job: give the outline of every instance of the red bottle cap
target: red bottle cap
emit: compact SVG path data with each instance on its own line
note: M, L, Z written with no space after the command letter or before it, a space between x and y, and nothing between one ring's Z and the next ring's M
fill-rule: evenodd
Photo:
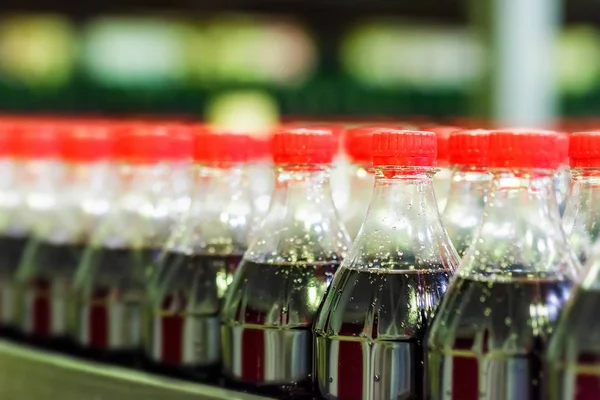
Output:
M356 126L345 129L344 148L346 153L352 162L358 164L371 164L373 159L372 144L372 136L374 132L390 129L394 129L394 127L381 125L365 125L361 126Z
M274 164L287 165L324 164L331 164L338 149L338 138L333 134L331 129L320 127L318 128L301 128L283 129L274 134L272 147Z
M272 137L249 137L249 148L248 161L257 161L270 159L271 155Z
M297 121L293 121L285 123L280 127L280 130L294 129L299 128L304 128L313 129L326 130L330 131L332 135L339 139L344 133L346 128L345 124L341 123L334 122L320 121L304 121L301 120Z
M60 138L61 156L64 161L85 163L86 162L95 162L109 159L113 156L115 147L115 135L108 123L102 124L90 123L92 124L80 123L72 123L63 128Z
M426 125L419 128L425 131L435 132L437 138L437 163L441 166L445 166L449 164L449 138L452 133L464 129L456 126L438 125Z
M569 139L569 151L570 166L574 168L591 168L600 167L600 131L591 131L587 132L575 132L570 134Z
M14 142L13 153L16 158L29 159L48 159L60 157L60 148L59 137L60 123L42 120L38 121L24 121L18 122L13 126Z
M484 167L488 166L489 146L489 138L490 130L466 130L453 132L450 136L448 143L449 158L450 164L459 165L468 165Z
M569 135L565 132L558 132L559 159L559 165L569 165Z
M15 136L15 126L16 122L8 119L2 118L0 121L0 157L12 157L15 152L16 137Z
M423 131L416 131L389 129L375 132L372 139L373 161L373 166L434 166L436 162L437 147L436 136L433 132Z
M174 161L188 161L192 160L194 152L194 136L192 127L190 125L182 123L167 123L166 127L170 140L170 151L169 158Z
M171 153L171 140L168 131L163 124L158 124L142 122L123 122L116 123L115 127L117 134L116 155L119 160L127 163L136 164L153 164L170 159Z
M205 164L227 164L244 163L248 161L249 148L250 144L249 139L247 135L223 131L219 131L205 127L197 127L194 136L194 158L195 162Z
M490 132L489 155L489 168L526 168L557 169L560 163L559 135L553 131L529 130L499 130Z

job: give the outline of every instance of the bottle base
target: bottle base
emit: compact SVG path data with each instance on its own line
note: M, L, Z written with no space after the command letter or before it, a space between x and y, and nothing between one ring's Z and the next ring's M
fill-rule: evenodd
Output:
M32 335L21 335L16 339L19 341L42 349L69 355L77 353L77 349L74 343L70 339L63 337L47 337Z
M221 382L221 365L201 366L179 366L162 364L145 358L143 362L143 369L149 372L158 374L174 378L214 385L219 385Z
M136 350L112 350L89 348L82 348L80 347L75 354L82 358L113 365L131 368L141 368L143 363L142 362L141 352Z
M289 400L311 400L316 398L312 390L312 382L308 381L303 381L292 384L257 384L242 382L226 377L223 378L224 386L228 389L230 389L273 398Z
M25 340L24 335L17 329L13 327L6 326L2 326L1 328L0 326L0 337L6 339L13 341L22 342Z

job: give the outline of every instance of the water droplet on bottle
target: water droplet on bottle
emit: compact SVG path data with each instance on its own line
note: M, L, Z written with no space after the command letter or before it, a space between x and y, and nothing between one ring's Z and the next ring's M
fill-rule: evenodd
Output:
M375 382L379 382L381 378L379 374L375 374L374 376L374 380Z
M333 382L333 377L329 377L329 381L330 383Z

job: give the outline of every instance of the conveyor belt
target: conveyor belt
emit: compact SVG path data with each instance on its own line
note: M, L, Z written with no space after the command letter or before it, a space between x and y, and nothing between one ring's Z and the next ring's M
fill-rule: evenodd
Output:
M258 400L265 398L205 385L191 383L112 366L90 362L54 353L34 349L0 340L0 399L5 400L157 400L201 400L205 399Z

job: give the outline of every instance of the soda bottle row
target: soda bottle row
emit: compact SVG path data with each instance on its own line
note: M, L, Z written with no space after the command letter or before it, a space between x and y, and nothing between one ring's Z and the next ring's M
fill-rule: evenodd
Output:
M600 259L596 213L597 170L600 165L600 134L589 132L567 134L535 130L470 130L434 125L413 131L400 124L350 126L344 130L333 124L289 124L276 129L269 146L247 134L176 121L26 119L0 120L0 166L5 172L0 188L0 307L3 335L65 352L281 398L312 397L331 399L592 399L600 396L600 370L593 305ZM344 207L336 207L330 174L339 153L340 137L351 161L349 198ZM557 186L572 174L570 195ZM436 173L446 167L450 179L435 180ZM568 196L562 220L560 205Z

